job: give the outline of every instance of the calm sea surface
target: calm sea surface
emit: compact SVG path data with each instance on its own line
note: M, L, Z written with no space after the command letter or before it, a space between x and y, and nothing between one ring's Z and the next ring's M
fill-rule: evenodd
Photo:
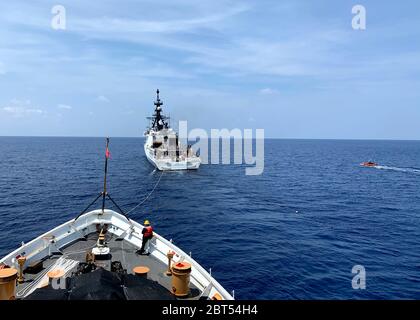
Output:
M164 173L159 185L148 201L131 214L131 218L140 222L146 218L152 221L156 231L189 253L206 268L212 268L212 273L227 290L235 289L236 299L420 299L420 142L395 141L271 140L265 140L265 170L261 176L246 176L244 165L203 165L197 172L178 172ZM103 175L104 138L48 138L0 137L0 253L1 257L25 242L74 217L100 192ZM148 163L143 152L143 138L112 138L110 146L111 158L109 165L109 193L127 212L149 193L161 175ZM363 265L366 270L366 290L352 290L353 265ZM382 164L381 168L361 168L358 163L371 159Z

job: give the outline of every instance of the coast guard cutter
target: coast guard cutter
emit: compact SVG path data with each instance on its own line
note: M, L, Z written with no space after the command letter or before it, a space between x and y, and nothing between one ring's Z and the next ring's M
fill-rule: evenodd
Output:
M195 154L190 146L184 146L180 143L177 132L172 129L169 124L169 117L163 115L162 108L163 103L159 97L159 90L157 90L157 97L154 103L155 107L154 113L152 117L147 117L150 121L150 125L144 133L145 137L144 150L146 156L149 162L153 164L158 170L181 170L198 169L201 163L200 158Z

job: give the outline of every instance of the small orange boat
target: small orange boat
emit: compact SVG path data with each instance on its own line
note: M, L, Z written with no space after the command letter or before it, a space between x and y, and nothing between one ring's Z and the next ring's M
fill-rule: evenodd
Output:
M374 162L370 161L366 162L364 162L360 164L361 166L368 167L373 167L378 166L378 164Z

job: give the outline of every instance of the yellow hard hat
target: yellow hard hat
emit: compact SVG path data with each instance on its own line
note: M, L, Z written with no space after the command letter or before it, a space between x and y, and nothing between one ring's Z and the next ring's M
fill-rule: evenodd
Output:
M144 223L144 225L150 225L150 224L149 220L145 220Z

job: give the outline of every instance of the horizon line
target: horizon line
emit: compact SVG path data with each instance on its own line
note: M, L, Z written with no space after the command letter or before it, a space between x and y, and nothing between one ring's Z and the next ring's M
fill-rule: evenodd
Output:
M420 139L412 139L390 138L299 138L287 137L289 138L283 137L265 137L264 140L334 140L357 141L420 141ZM144 139L144 136L76 136L56 135L58 136L52 135L0 135L0 138L107 138L105 137L114 138L128 138L132 139L139 138ZM212 139L211 137L207 139ZM230 138L233 139L233 137Z

